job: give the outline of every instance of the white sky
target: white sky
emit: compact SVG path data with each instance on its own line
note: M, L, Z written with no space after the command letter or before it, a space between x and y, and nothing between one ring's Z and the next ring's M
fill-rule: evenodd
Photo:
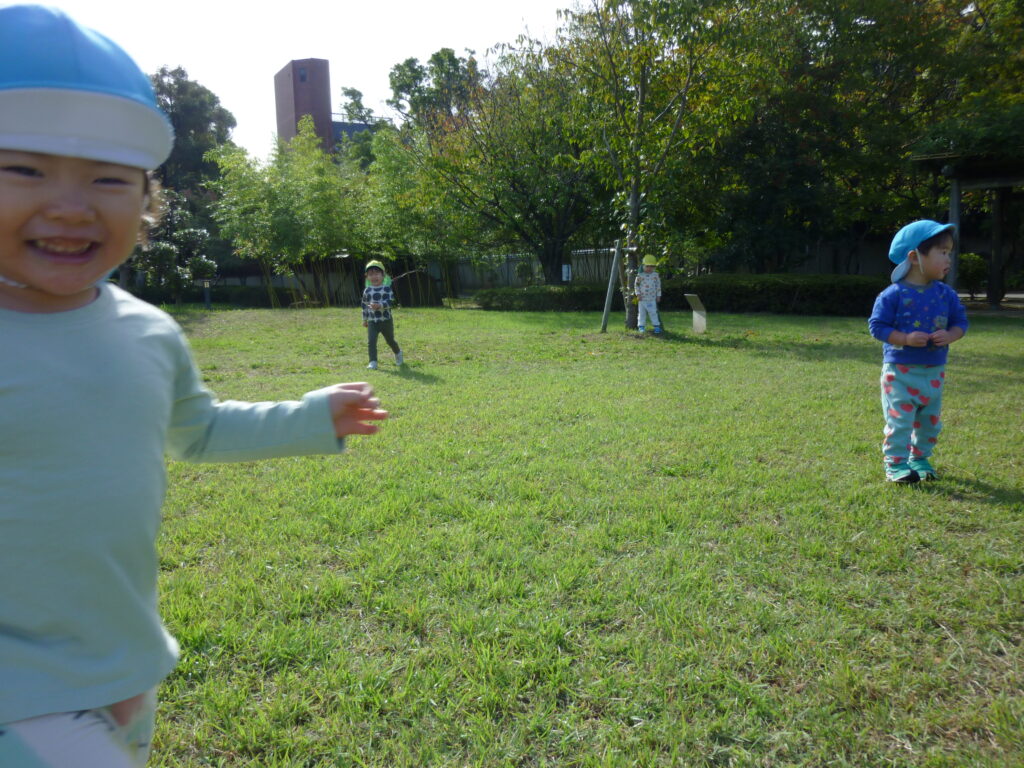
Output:
M447 46L463 57L468 47L482 60L487 49L499 43L512 43L524 30L542 40L551 42L560 23L556 10L574 6L575 0L337 0L175 0L161 4L133 0L39 0L61 8L83 24L96 29L122 46L149 75L164 65L185 68L190 78L211 90L238 121L232 139L260 159L268 157L277 128L272 77L292 59L320 58L329 60L333 111L340 111L342 86L362 90L364 104L378 114L391 115L384 102L391 95L387 76L394 65L412 56L424 63L436 50Z

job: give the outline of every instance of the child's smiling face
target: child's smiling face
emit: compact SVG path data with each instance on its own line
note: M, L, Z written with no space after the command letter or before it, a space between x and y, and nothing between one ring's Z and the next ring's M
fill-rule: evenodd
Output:
M0 149L0 276L27 286L22 288L0 283L0 306L30 312L60 312L90 304L96 295L96 283L129 257L138 237L145 200L145 174L137 168L71 157Z
M366 276L370 283L375 287L380 286L383 282L384 274L380 269L373 267L366 271Z

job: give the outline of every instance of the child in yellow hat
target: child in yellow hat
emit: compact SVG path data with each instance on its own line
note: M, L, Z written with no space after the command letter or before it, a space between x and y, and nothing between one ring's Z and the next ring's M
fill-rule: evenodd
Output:
M661 283L660 278L656 270L657 260L654 256L649 255L643 258L642 271L637 274L634 287L638 302L638 332L642 334L645 330L645 321L648 314L654 327L654 334L661 334L661 325L657 306L661 299Z

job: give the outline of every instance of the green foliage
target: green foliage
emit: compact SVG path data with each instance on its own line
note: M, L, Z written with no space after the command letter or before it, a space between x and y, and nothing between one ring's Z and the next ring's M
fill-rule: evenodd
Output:
M476 256L490 241L480 236L479 228L472 215L456 202L434 175L424 168L422 161L429 150L423 146L429 140L423 133L386 128L379 131L373 138L373 153L375 160L368 173L360 213L369 248L374 252L394 258L412 256L421 267L429 261L435 261L448 268L459 258Z
M451 48L442 48L432 55L425 66L420 64L417 59L411 58L393 67L389 75L389 80L393 95L386 103L408 118L415 120L430 131L441 129L467 109L475 91L479 88L481 75L475 56L459 57Z
M885 277L782 274L748 275L739 274L713 274L690 278L677 278L666 281L663 286L663 302L668 308L686 308L685 293L696 293L710 312L766 312L784 314L858 317L867 318L870 314L875 298L889 283Z
M474 295L474 300L481 309L500 311L594 311L603 309L607 290L607 286L570 284L520 287L505 287L479 290ZM613 308L620 311L623 306L621 293L616 290L613 297Z
M988 263L981 255L974 253L960 253L958 257L958 268L957 277L958 287L968 291L972 300L984 289L988 276Z
M588 150L585 156L615 193L615 216L626 245L648 251L677 238L663 234L670 226L682 224L662 204L677 193L678 178L668 181L668 167L686 167L689 159L711 143L718 132L715 122L737 123L747 114L747 103L733 79L736 73L756 79L759 62L745 53L744 44L760 27L747 3L724 0L669 3L658 0L605 0L567 13L568 25L549 55L574 75L579 85L574 94L575 129ZM629 297L633 289L628 277L636 271L635 250L628 250L621 291ZM635 303L627 301L626 328L636 328ZM717 122L701 116L717 109Z
M785 314L836 316L869 316L875 298L888 283L884 277L802 275L781 274L768 275L722 274L663 279L662 308L670 310L687 309L686 293L696 293L710 312L767 312ZM473 298L482 309L506 311L603 311L607 286L574 284L570 286L503 287L478 291ZM621 294L616 290L613 307L622 309Z
M205 254L209 239L208 231L198 226L185 195L171 190L163 190L164 211L158 224L149 235L147 242L136 247L130 268L144 273L146 285L169 295L173 302L181 303L184 290L195 280L214 277L218 265Z
M491 73L479 69L474 59L457 58L449 48L437 52L425 68L412 59L392 69L393 105L402 110L406 119L401 147L409 156L406 166L422 181L426 199L437 194L463 211L462 220L472 227L471 235L482 241L492 240L535 253L549 283L561 283L561 267L571 240L586 224L604 196L590 167L583 161L584 147L574 139L572 105L574 85L567 70L548 61L539 43L524 39L515 47L503 48Z
M237 125L234 116L220 104L219 98L203 85L189 79L187 71L180 67L173 69L164 66L151 78L158 104L170 118L175 134L174 146L169 158L160 168L157 173L164 187L184 192L200 192L204 184L216 178L218 174L218 165L207 156L212 150L230 143L230 131Z
M391 70L392 105L400 114L396 127L377 122L356 89L343 89L345 115L373 123L376 130L344 143L334 160L340 175L330 179L300 144L274 157L268 169L231 167L233 199L222 208L238 253L258 253L271 269L284 272L333 250L451 265L456 258L528 250L540 260L548 283L559 282L565 251L621 238L641 251L671 257L676 267L769 273L791 272L812 255L830 251L839 271L850 271L865 245L885 239L907 220L945 215L949 182L936 172L947 165L995 173L1024 161L1024 20L1019 0L868 0L857 4L846 0L592 0L562 14L564 24L549 47L527 38L495 50L485 69L474 55L441 48L424 63L410 57ZM966 197L965 223L988 210L984 194ZM1019 252L1020 233L1011 228L1007 252Z
M270 273L295 275L300 281L305 273L313 274L313 285L303 284L303 291L313 300L329 304L332 298L318 278L324 260L346 252L360 250L365 236L356 218L365 177L360 171L334 162L321 148L311 118L305 115L300 122L298 135L287 143L280 143L266 166L249 157L244 151L233 147L222 147L209 155L220 168L222 177L210 186L219 194L214 215L225 235L233 241L238 255L259 260Z
M970 170L970 164L984 163L996 171L1007 162L1020 164L1024 155L1024 10L1019 0L990 0L972 4L961 12L960 23L949 26L950 38L947 46L955 58L956 78L952 104L946 104L940 119L933 121L915 147L920 154L940 156L940 161L958 170Z

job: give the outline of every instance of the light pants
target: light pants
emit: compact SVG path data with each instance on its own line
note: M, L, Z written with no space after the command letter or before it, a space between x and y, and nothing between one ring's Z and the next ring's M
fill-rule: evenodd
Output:
M142 707L127 724L119 725L106 707L89 710L45 715L0 725L0 768L144 768L148 757L155 725L156 689L145 694Z
M654 327L660 328L660 320L657 307L656 299L638 300L638 327L645 327L645 323L646 315L650 315L651 322Z
M903 463L912 458L928 458L932 453L942 427L941 418L942 391L945 377L944 366L909 365L886 363L882 366L881 385L881 401L886 423L883 446L884 461L887 466Z

